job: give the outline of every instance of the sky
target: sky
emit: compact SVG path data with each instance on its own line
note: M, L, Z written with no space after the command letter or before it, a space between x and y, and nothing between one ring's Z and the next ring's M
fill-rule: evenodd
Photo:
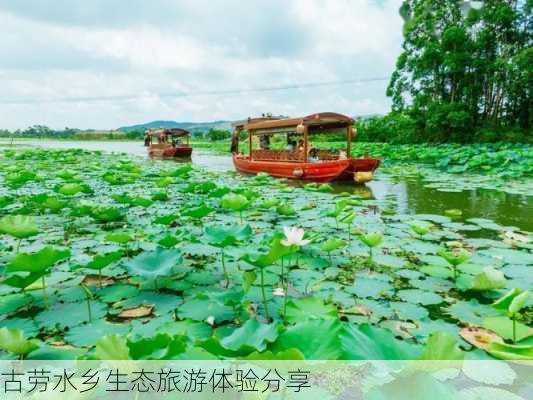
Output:
M401 48L402 21L398 13L401 0L124 0L0 0L0 128L17 129L39 124L58 129L66 127L108 129L155 120L171 120L197 122L240 119L265 113L299 116L324 111L332 111L354 116L387 112L391 106L385 90Z

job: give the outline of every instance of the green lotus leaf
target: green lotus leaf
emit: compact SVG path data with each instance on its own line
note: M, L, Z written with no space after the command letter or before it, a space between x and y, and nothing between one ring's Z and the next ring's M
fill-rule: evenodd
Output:
M130 233L126 232L114 232L110 233L105 236L105 240L116 243L121 244L125 244L130 242L134 240L134 236Z
M210 214L215 210L204 203L202 203L202 204L196 207L188 208L182 213L184 216L188 216L195 219L200 219Z
M209 243L214 246L219 247L224 247L235 244L240 241L248 240L252 233L252 228L248 225L243 226L245 227L235 226L227 228L222 226L209 226L205 228L206 237Z
M124 263L124 267L126 267L131 274L138 275L148 278L155 278L159 276L165 276L171 274L174 268L183 262L181 251L174 249L166 249L159 247L156 250L144 252L136 256L130 260Z
M130 352L127 343L125 336L117 334L110 334L112 335L107 335L98 340L96 344L95 351L95 355L98 359L105 360L131 360Z
M122 210L118 208L109 206L97 206L91 209L91 216L96 220L100 222L105 223L117 221L124 219L124 214Z
M9 275L4 279L2 283L7 285L21 289L25 289L31 285L39 279L46 275L46 271L41 272L33 273L24 275L12 274Z
M155 336L147 338L143 338L134 341L130 340L128 342L128 346L130 354L133 359L153 360L162 359L166 360L170 359L174 359L180 354L184 352L187 348L187 338L183 336L173 336L163 333L157 333Z
M53 306L43 311L36 315L35 320L38 325L49 330L53 330L59 328L69 328L100 319L107 314L107 305L94 300L90 302L91 314L89 314L88 305L85 301L81 302L67 303L57 303Z
M176 244L180 242L180 240L175 236L168 234L170 235L167 235L158 241L158 244L163 247L167 248L171 248L175 246Z
M80 347L89 347L95 345L99 338L109 335L117 334L118 335L124 335L128 333L130 329L129 326L122 324L113 324L101 319L100 320L70 328L65 335L65 340L75 346Z
M249 199L245 196L240 194L232 193L228 193L222 197L221 205L223 208L230 209L236 211L241 211L247 208L250 204Z
M433 305L442 303L444 300L441 296L436 293L417 289L406 289L398 291L396 295L404 301L415 304L428 305Z
M492 342L487 350L489 354L493 355L494 357L499 358L505 360L529 360L533 359L533 345L529 344L517 344L513 345L505 343Z
M219 343L225 348L237 352L241 355L249 354L255 350L260 352L265 350L268 344L273 342L277 339L278 335L282 328L279 323L264 324L259 322L255 319L249 319L240 327L236 329L229 335L223 338Z
M366 245L371 248L379 246L383 240L383 234L379 232L374 232L366 234L365 234L358 236L361 241Z
M451 384L442 382L435 378L427 372L423 371L416 371L411 374L406 374L390 381L382 385L377 385L370 389L365 396L365 400L383 400L387 399L404 400L418 400L422 399L445 400L463 399L460 393Z
M21 171L7 174L4 179L7 184L8 185L13 188L19 188L23 186L28 182L37 180L39 176L33 172L26 170Z
M290 300L287 304L285 318L288 322L293 323L310 319L337 319L337 311L336 307L330 304L325 304L321 299L312 297L305 297L303 298Z
M276 211L279 215L284 216L292 216L296 215L296 211L295 210L290 204L285 203L280 205L279 204L276 208Z
M154 192L151 197L153 201L168 201L169 199L169 197L167 193L165 192Z
M67 249L63 250L48 246L35 253L21 253L14 256L9 262L6 267L6 272L18 272L41 273L48 270L51 267L58 262L66 259L70 257L70 250Z
M354 212L347 212L339 217L339 222L345 224L349 225L352 224L355 219L356 215L356 213Z
M139 289L135 286L119 284L119 285L115 284L115 285L105 287L99 290L98 290L97 294L100 300L107 303L113 303L123 299L132 298L139 294Z
M475 290L481 291L486 290L501 289L506 287L506 280L504 274L500 271L490 267L486 267L482 273L476 275L473 280L471 288Z
M480 326L486 317L498 316L498 312L489 306L484 304L480 304L475 298L468 301L459 301L447 308L446 312L454 318L466 324L475 325Z
M305 358L303 354L296 348L284 350L275 353L269 350L261 352L254 352L244 357L244 359L249 360L263 360L267 361L274 360L285 360L289 361L296 360L304 360Z
M343 240L335 238L330 238L324 242L321 246L321 251L327 252L331 252L337 250L346 246L346 242Z
M361 298L365 298L369 297L374 298L378 298L392 295L393 291L393 287L388 281L376 279L371 277L356 277L355 281L353 286L349 286L345 289L348 293L352 293Z
M241 259L250 264L256 267L260 268L264 268L273 265L279 258L270 252L268 253L256 253L246 254L241 257Z
M320 184L318 187L318 191L321 192L325 193L329 193L333 192L334 189L333 188L330 184L324 183L326 184Z
M265 200L258 206L258 207L262 209L268 209L279 206L280 200L276 198L270 198Z
M508 308L509 314L511 315L515 315L525 307L529 298L529 291L524 291L513 298Z
M37 336L39 332L39 329L33 319L25 318L11 318L2 320L2 327L7 328L13 329L17 329L24 332L24 335L28 338Z
M66 183L57 188L57 192L66 196L73 196L79 193L84 191L84 187L81 184L77 183Z
M507 312L513 300L517 297L522 293L523 293L522 289L518 288L513 288L500 298L493 303L492 306L493 307L498 310Z
M393 334L386 330L366 325L356 326L343 323L335 319L326 320L311 320L298 323L281 334L274 344L274 351L284 350L295 348L301 351L307 359L320 359L383 360L414 359L420 357L422 351L418 346L412 345L395 338Z
M510 340L515 340L515 334L517 343L522 340L533 336L533 328L518 322L515 322L513 327L513 320L505 316L498 317L490 317L483 320L482 326L496 333L505 339Z
M22 293L15 293L11 294L8 294L0 297L0 315L7 315L27 305L32 302L32 297L26 294Z
M17 355L25 355L35 350L39 347L39 342L36 340L28 340L24 338L24 334L21 330L2 327L4 328L0 328L0 349L13 353Z
M423 360L463 360L466 353L460 349L458 340L456 336L446 332L435 332L430 335L428 339L421 358Z
M83 268L91 269L96 270L101 270L109 265L118 261L124 256L123 251L119 250L118 251L95 255L91 261L83 266Z
M460 250L455 252L451 251L447 251L443 249L440 249L437 254L447 261L450 265L455 266L457 266L465 262L470 259L471 255L469 252L463 249Z
M177 177L182 177L188 175L192 170L193 172L193 168L192 164L188 163L173 170L170 174L170 176Z
M166 225L170 225L175 222L178 217L179 219L179 215L177 214L172 213L172 214L163 215L158 217L153 220L154 224Z
M43 202L43 207L46 209L50 210L52 212L56 213L65 208L68 206L68 203L59 199L55 197L48 197L44 203Z
M187 301L178 308L178 315L183 318L189 318L196 321L205 321L210 317L214 318L214 323L218 323L232 319L234 315L234 311L231 307L227 306L216 300L212 300L204 297L198 297Z
M6 216L0 219L0 232L14 237L20 239L28 238L37 235L41 231L35 222L34 218L30 216L16 215Z
M0 209L2 209L13 202L13 198L9 196L4 195L0 195Z
M425 221L414 221L409 224L412 230L419 235L424 235L430 232L432 226L433 225Z
M163 177L155 181L156 186L161 188L165 188L175 183L175 180L171 177Z
M243 289L245 293L248 292L256 280L257 278L257 274L253 271L244 271L243 274Z
M189 320L188 318L184 320L167 322L159 327L158 332L166 333L172 336L176 335L180 335L187 336L195 340L200 339L205 339L209 338L212 334L213 330L207 323Z
M427 317L428 317L429 313L427 309L419 305L405 302L390 302L389 304L390 306L398 317L398 319L406 321L418 321Z

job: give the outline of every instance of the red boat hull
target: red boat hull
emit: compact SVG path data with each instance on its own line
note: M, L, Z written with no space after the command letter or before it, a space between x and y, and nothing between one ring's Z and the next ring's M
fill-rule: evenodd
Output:
M183 146L184 147L173 147L159 148L151 146L148 150L149 155L153 157L190 157L192 153L192 148Z
M352 159L327 161L316 163L250 160L249 157L233 154L233 162L237 170L244 173L255 174L263 172L275 177L294 179L306 180L318 182L328 182L336 180L349 180L353 178L355 172L372 172L379 166L380 160L371 158Z

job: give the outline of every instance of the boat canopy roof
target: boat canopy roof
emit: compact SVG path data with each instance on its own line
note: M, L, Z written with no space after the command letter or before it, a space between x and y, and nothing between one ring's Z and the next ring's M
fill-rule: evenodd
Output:
M265 116L257 117L251 117L243 120L235 121L231 124L234 130L239 130L246 129L246 126L250 124L267 121L275 121L283 119L287 119L289 117L284 116L280 116L264 115Z
M316 113L304 117L292 118L283 118L279 119L271 118L257 118L249 119L247 123L242 125L241 129L245 129L249 131L269 131L286 130L291 128L295 128L299 125L302 125L319 129L330 129L346 127L354 124L354 119L350 117L341 114L329 112L322 113Z
M178 128L158 128L156 129L149 129L146 133L150 136L159 136L163 134L166 135L178 137L182 137L189 136L190 132L184 129Z

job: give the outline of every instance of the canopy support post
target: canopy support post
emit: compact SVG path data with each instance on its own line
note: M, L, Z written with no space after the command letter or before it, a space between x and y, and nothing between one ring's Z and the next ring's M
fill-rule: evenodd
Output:
M347 128L347 140L346 155L349 160L351 157L351 144L353 136L353 129L352 125L349 125Z
M303 162L307 163L308 161L308 129L309 129L307 125L304 125L303 136L303 142L304 140L303 147Z
M252 159L252 135L253 131L249 131L249 136L248 140L249 144L249 156L250 162Z
M239 138L241 130L240 128L235 128L232 134L232 138L230 151L232 154L235 153L239 153Z

